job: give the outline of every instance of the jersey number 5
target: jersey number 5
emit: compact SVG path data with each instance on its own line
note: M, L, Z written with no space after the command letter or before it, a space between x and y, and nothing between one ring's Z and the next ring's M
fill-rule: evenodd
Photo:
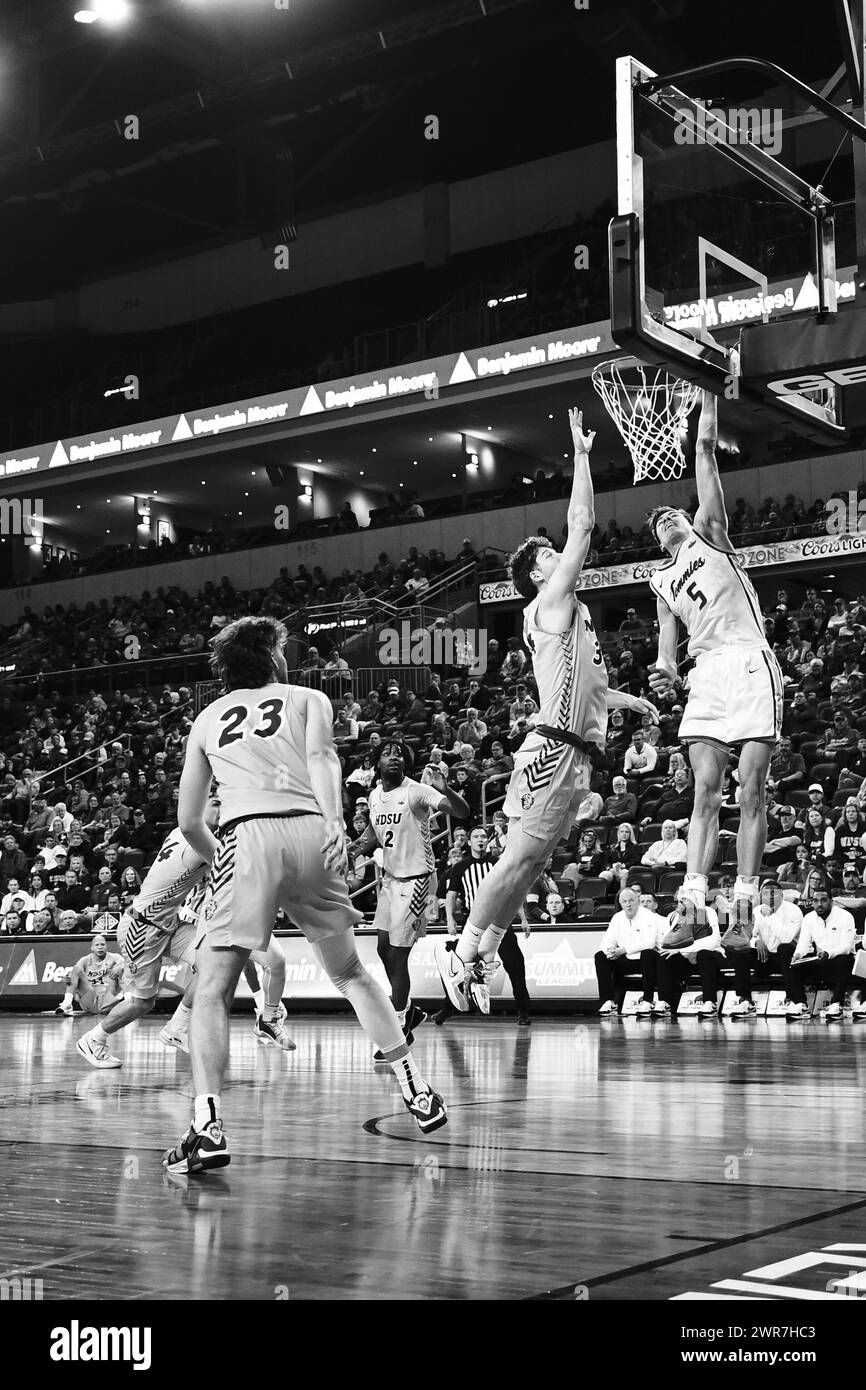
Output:
M696 581L692 581L688 586L686 590L687 595L694 601L698 602L701 609L707 605L707 600L703 592L697 588Z
M229 708L220 717L220 721L225 726L220 733L217 746L221 748L244 738L244 732L241 728L251 713L248 706L237 705ZM281 726L283 714L283 701L279 699L269 699L255 707L262 712L263 720L260 726L251 730L254 735L263 739L273 737Z

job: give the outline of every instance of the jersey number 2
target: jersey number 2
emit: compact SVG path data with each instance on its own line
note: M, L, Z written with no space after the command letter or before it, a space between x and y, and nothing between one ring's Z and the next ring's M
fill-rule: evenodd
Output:
M222 748L245 737L241 727L250 715L250 709L246 706L232 706L220 716L220 721L225 725L220 734L217 746ZM263 713L263 723L251 731L254 735L263 739L273 737L280 728L283 714L283 701L279 699L270 699L259 704L256 708Z

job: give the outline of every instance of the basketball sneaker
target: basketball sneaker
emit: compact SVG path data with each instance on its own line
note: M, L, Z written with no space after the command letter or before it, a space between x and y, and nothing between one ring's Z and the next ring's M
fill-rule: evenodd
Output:
M787 1008L786 1013L786 1018L790 1020L804 1018L808 1015L805 1003L790 1003Z
M616 1012L616 1005L614 1001L610 1000L607 1000L602 1003L597 1012L601 1016L606 1016Z
M751 939L747 928L739 923L732 924L721 938L721 944L726 950L737 951L746 951L751 949Z
M692 946L695 942L711 935L712 933L705 907L698 905L690 898L683 898L680 904L677 923L662 941L662 949L667 950L687 949Z
M468 978L466 987L470 1002L482 1015L489 1016L490 1012L490 983L499 967L498 959L491 962L477 960Z
M444 988L454 1008L461 1013L469 1012L470 1003L466 986L467 966L456 953L456 941L440 941L436 943L434 950L434 959Z
M654 1017L669 1017L671 1013L670 1004L662 1000L658 1000L652 1004L652 1013Z
M170 1023L164 1026L160 1031L159 1038L165 1045L177 1048L179 1050L189 1054L189 1045L188 1034L179 1031L171 1027Z
M842 1018L842 1008L840 1003L836 1002L832 1002L823 1013L824 1020L834 1020Z
M226 1166L231 1161L221 1119L209 1123L201 1133L191 1125L177 1145L163 1154L162 1164L169 1172L195 1174Z
M279 1017L271 1021L265 1021L263 1015L257 1013L254 1026L254 1034L258 1043L264 1046L275 1045L286 1051L296 1050L296 1044L289 1036Z
M414 1042L414 1029L420 1026L428 1019L429 1015L418 1006L412 1003L407 1011L406 1018L402 1028L408 1045L411 1046Z
M438 1094L431 1090L419 1093L410 1099L404 1098L404 1103L415 1120L420 1131L424 1134L430 1133L447 1123L447 1109L443 1100Z
M121 1060L109 1052L107 1045L99 1042L88 1032L78 1039L75 1044L77 1052L92 1066L96 1068L119 1068L123 1065Z
M72 1003L66 1004L61 1001L61 1004L55 1008L54 1012L55 1016L62 1017L69 1017L73 1016L74 1011Z
M646 1017L651 1015L653 1011L653 1006L651 1002L643 999L638 1004L636 1010L636 1015L639 1017Z
M730 1017L744 1017L756 1014L756 1007L753 1001L749 1000L738 999L736 1004L732 1008L730 1012Z
M698 1016L702 1018L709 1018L717 1015L717 1003L710 1001L702 1001L698 1008Z
M866 1018L866 1001L861 999L859 1002L852 1002L850 1010L852 1019Z

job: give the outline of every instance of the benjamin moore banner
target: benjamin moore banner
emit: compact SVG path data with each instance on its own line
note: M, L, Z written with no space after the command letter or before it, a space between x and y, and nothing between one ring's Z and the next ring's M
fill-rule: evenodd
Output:
M535 928L529 940L517 933L526 961L528 991L541 1004L598 999L593 958L601 943L603 927L574 927L561 929ZM74 963L89 952L89 938L37 938L26 936L0 939L0 1007L23 1003L42 1010L55 1006L65 991L67 978ZM317 1003L341 1000L341 996L326 975L306 940L296 935L275 934L287 960L286 1000L300 1000L314 1008ZM414 949L409 963L414 997L439 1000L444 994L433 956L433 947L441 932L422 938ZM356 937L359 954L364 965L386 990L390 988L377 953L375 933L358 931ZM187 966L163 966L160 996L177 998L188 982ZM509 1000L513 997L506 971L498 970L490 987L493 997ZM236 997L249 997L249 990L242 978ZM113 938L107 939L110 953L118 950Z
M757 568L798 563L833 560L866 552L866 532L829 536L810 537L746 548L737 552L747 568ZM603 568L592 568L584 571L576 592L583 593L588 591L646 582L664 560L638 562ZM492 604L516 601L521 597L508 579L480 584L479 589L479 603Z
M197 438L212 438L230 433L245 433L311 416L339 414L367 404L411 398L437 399L442 391L474 382L559 366L601 354L618 352L605 323L561 330L501 344L461 351L396 369L334 380L200 410L191 410L131 427L60 440L0 454L0 478L164 449Z

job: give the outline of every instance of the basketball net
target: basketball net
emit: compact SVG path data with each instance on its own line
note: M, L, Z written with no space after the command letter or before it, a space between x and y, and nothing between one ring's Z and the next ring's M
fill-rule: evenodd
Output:
M701 389L694 384L676 377L662 367L652 367L634 358L621 358L599 363L592 371L593 385L624 441L633 461L635 483L646 480L671 480L682 476L686 462L682 446L688 417L700 398Z

